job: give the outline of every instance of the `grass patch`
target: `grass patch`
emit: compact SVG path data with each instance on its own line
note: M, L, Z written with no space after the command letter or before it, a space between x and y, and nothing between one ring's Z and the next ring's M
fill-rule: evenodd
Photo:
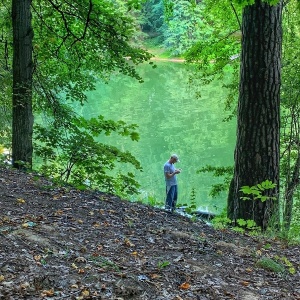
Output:
M269 271L271 271L277 273L284 273L285 271L285 267L281 264L277 262L270 258L264 257L262 257L256 264L257 266Z

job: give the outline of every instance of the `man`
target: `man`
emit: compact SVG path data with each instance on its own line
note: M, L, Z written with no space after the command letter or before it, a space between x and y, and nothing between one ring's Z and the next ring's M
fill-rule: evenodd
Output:
M177 192L178 194L177 187L177 179L176 175L180 173L182 169L175 169L174 163L179 162L179 159L177 155L173 154L170 158L164 165L164 173L166 185L166 199L165 208L169 211L173 212L175 210L177 199Z

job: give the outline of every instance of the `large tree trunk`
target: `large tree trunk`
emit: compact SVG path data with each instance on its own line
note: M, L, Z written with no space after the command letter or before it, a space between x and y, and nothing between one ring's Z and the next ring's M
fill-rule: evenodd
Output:
M32 155L33 149L32 144L33 124L32 101L32 77L33 71L32 48L33 31L31 25L31 9L30 11L31 0L12 0L12 7L13 39L13 109L12 132L12 152L13 166L19 168L23 166L30 167L32 166Z
M240 218L253 220L264 230L268 225L271 217L275 217L278 222L279 184L279 155L280 119L280 85L281 63L282 29L282 3L272 6L260 0L256 0L255 4L246 6L243 11L242 32L242 44L241 63L237 127L237 139L235 153L235 163L234 176L228 199L228 216L235 221ZM253 186L266 180L269 180L276 184L276 188L270 190L265 194L271 197L276 197L276 200L268 200L262 203L260 200L246 201L239 199L242 195L239 189L243 186Z

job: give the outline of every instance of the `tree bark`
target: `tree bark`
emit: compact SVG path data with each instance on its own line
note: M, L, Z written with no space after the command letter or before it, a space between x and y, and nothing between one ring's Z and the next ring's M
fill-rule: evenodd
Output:
M228 216L234 221L240 218L247 220L251 219L255 221L257 225L264 229L268 226L271 218L275 216L275 222L279 221L279 161L280 111L281 58L282 36L282 5L281 1L276 5L272 6L261 0L256 0L254 4L246 6L243 11L242 30L242 45L240 79L237 125L237 139L235 151L235 163L234 176L228 199ZM243 186L253 186L267 180L271 180L277 187L264 194L277 199L263 202L259 200L245 201L240 199L242 195L239 189Z
M13 94L12 98L13 108L12 131L12 154L13 166L19 168L25 166L31 168L32 164L32 158L33 148L32 144L33 124L32 101L32 81L33 71L32 48L33 32L31 24L31 0L12 0L12 13L13 35Z

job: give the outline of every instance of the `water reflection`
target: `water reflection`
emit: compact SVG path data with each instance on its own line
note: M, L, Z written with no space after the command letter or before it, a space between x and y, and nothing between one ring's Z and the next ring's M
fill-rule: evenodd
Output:
M193 90L187 85L188 75L188 68L183 64L164 62L159 64L155 70L148 65L142 66L138 68L145 81L141 84L132 79L117 74L109 84L99 83L96 90L88 94L89 104L80 109L82 114L87 117L94 117L101 114L108 118L115 120L123 120L130 123L135 123L139 125L140 141L136 143L115 137L105 137L103 141L117 146L124 150L129 150L141 163L144 169L144 173L138 173L137 178L142 187L143 195L150 195L162 202L164 201L164 190L163 165L172 152L179 153L181 162L177 165L184 170L178 177L179 185L179 202L183 204L189 202L191 190L195 188L197 206L214 210L216 205L219 211L224 207L226 200L226 194L214 200L208 195L210 184L217 181L208 174L195 174L198 169L208 164L215 166L228 166L233 164L233 152L235 141L235 121L228 123L222 122L224 115L223 107L224 93L220 82L213 82L208 86L201 88L201 99L197 99Z

